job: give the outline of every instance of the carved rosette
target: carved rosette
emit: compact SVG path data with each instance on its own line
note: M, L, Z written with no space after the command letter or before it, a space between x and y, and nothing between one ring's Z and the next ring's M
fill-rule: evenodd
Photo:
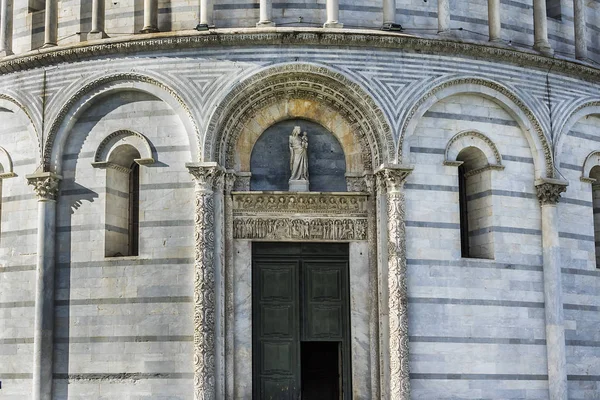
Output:
M59 185L62 178L61 176L50 172L44 172L46 173L35 174L27 176L28 183L32 186L37 196L39 201L55 201L57 198L59 189Z
M215 237L215 203L213 189L222 185L222 171L217 165L189 165L188 167L196 182L195 219L195 256L194 279L194 400L214 400L216 395L215 390L215 272L214 259Z
M541 206L548 205L555 205L559 202L561 194L566 191L567 187L567 182L560 181L552 179L546 179L544 180L540 180L536 182L536 192L538 200Z
M387 203L388 257L388 285L389 297L388 301L389 315L389 343L390 365L390 400L406 400L410 398L409 355L408 322L408 301L406 277L407 270L406 257L405 201L403 190L404 182L412 170L408 168L395 167L397 168L382 168L377 174L379 191L386 193Z

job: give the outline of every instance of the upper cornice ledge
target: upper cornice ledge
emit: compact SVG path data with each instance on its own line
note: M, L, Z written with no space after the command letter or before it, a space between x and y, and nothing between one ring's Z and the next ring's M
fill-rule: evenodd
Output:
M573 59L544 56L532 50L514 48L500 44L485 42L468 41L436 37L428 37L371 30L309 28L246 28L216 29L200 32L193 30L147 34L142 34L84 42L65 46L50 47L0 59L0 74L36 68L44 66L89 59L93 57L141 52L178 50L211 47L241 46L295 45L318 46L345 46L396 49L416 53L457 55L488 61L499 61L542 69L550 69L554 71L576 76L580 79L591 81L600 81L600 69Z

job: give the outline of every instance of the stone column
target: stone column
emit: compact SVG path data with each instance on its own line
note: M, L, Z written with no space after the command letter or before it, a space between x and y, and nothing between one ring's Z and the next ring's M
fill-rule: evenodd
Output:
M46 0L45 5L45 34L44 47L51 47L57 45L58 23L58 0Z
M212 26L213 24L213 0L200 0L200 18L199 25Z
M343 24L339 22L339 0L327 0L326 2L327 18L327 22L324 24L324 28L342 28Z
M500 0L488 0L488 14L489 36L489 41L493 42L497 42L501 40L500 36L501 34L500 4Z
M394 24L396 21L396 0L383 0L383 24Z
M216 400L216 338L217 333L216 318L216 275L215 246L219 239L215 240L216 231L215 222L215 198L213 188L222 174L222 169L215 163L203 163L199 164L186 164L195 181L195 191L196 195L195 204L195 240L194 295L194 400Z
M450 9L449 0L438 0L438 34L446 34L450 32Z
M536 181L537 196L541 206L542 225L543 266L545 315L548 368L549 400L567 400L567 379L564 322L562 294L561 271L559 236L559 220L557 206L560 198L560 194L566 190L567 182L551 179L542 179Z
M234 287L234 256L233 233L233 200L232 193L236 177L234 171L228 171L225 176L224 185L224 215L225 224L224 228L225 258L225 394L224 398L229 399L234 398L235 366L234 364L235 346L234 342L235 314Z
M91 30L88 34L88 40L99 39L107 37L104 31L105 27L105 0L92 0L92 11Z
M547 21L546 0L533 0L534 33L534 49L545 55L549 56L553 56L553 50L550 45L548 40L547 25Z
M575 45L575 55L577 59L582 60L587 59L587 41L586 14L586 6L584 0L573 0L574 14L574 23Z
M149 33L158 32L158 0L144 0L144 26L141 31L141 33Z
M387 304L380 304L380 315L387 312L387 326L381 326L381 329L387 329L386 335L382 333L383 342L380 347L382 351L382 356L387 359L381 364L384 369L381 396L393 400L408 400L410 396L408 321L408 302L406 268L405 200L403 190L404 183L412 168L396 165L382 165L376 172L378 182L379 208L378 223L382 234L379 238L381 255L378 259L388 265L380 265L380 296L387 300ZM388 349L389 355L383 354L384 349Z
M61 177L50 172L46 172L27 176L28 183L32 185L38 199L38 221L37 244L36 277L34 323L34 344L32 396L33 400L52 400L53 359L54 299L55 247L56 202L59 184Z
M271 27L276 25L272 21L272 0L260 0L260 19L258 23L257 22L257 27Z
M0 57L11 55L13 54L12 49L12 39L13 17L13 0L0 0Z

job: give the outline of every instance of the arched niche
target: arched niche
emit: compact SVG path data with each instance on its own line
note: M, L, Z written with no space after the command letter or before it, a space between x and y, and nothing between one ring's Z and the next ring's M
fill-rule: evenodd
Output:
M597 171L598 173L598 168L594 168L600 166L600 149L599 151L595 151L589 154L586 158L582 167L582 172L581 181L588 183L594 183L598 184L597 180L598 176ZM594 170L595 174L592 174L592 170Z
M94 167L105 167L109 164L117 165L123 167L129 167L129 160L134 159L132 160L141 165L147 165L155 162L152 151L152 148L148 140L140 133L128 130L120 130L110 134L101 142L96 151L93 164ZM135 156L130 155L135 154Z
M321 125L305 119L290 119L273 124L262 133L255 142L251 151L250 164L251 179L250 184L250 190L255 191L288 191L290 175L290 161L289 138L292 131L297 125L302 131L307 133L308 141L308 166L310 191L325 192L343 192L347 191L346 176L346 160L342 146L335 136L327 129Z
M458 165L464 161L459 161L459 154L463 153L463 150L470 148L476 148L485 159L485 164L478 167L479 168L487 167L494 169L504 169L501 155L493 141L481 132L472 130L459 133L452 137L448 143L445 150L445 156L444 165Z

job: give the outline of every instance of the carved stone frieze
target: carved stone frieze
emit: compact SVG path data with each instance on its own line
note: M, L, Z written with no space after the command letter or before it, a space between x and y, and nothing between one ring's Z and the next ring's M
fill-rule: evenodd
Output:
M59 190L59 185L62 178L61 176L50 172L46 172L42 173L36 174L26 176L28 183L32 186L39 200L46 201L55 201L57 198Z
M366 194L343 193L309 193L293 194L285 192L250 192L246 193L238 192L234 192L234 215L273 213L288 214L292 213L313 214L338 214L360 216L366 216L368 203Z
M367 218L289 218L239 217L234 217L234 238L239 239L272 240L315 240L330 241L367 240Z
M553 205L558 204L561 194L567 190L568 183L563 181L551 179L541 179L537 180L535 184L537 197L540 205Z

